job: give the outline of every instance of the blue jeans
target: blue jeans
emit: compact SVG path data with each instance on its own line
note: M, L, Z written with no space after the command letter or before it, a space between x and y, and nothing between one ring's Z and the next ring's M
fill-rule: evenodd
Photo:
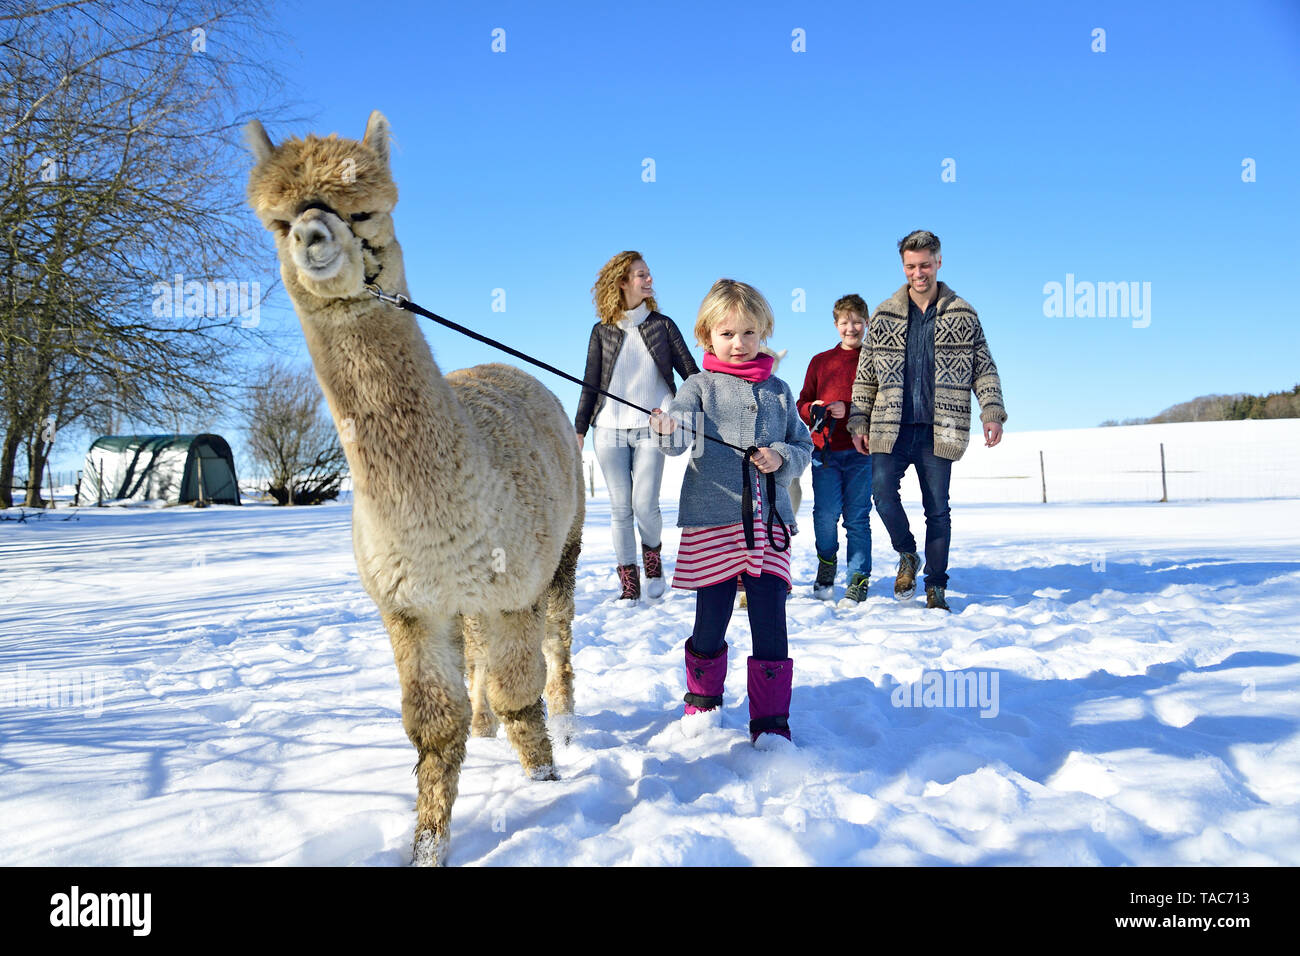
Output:
M637 564L638 558L633 523L634 516L643 546L655 547L661 544L662 522L659 500L665 456L651 436L649 428L617 429L594 427L594 450L609 492L611 511L611 526L616 557L618 565Z
M785 608L788 592L786 581L770 572L756 576L744 574L746 601L753 642L753 657L760 660L779 661L788 658L788 639ZM697 599L695 627L689 642L693 652L701 656L712 657L721 651L734 606L738 578L732 577L717 584L696 590Z
M946 586L948 581L947 568L951 534L949 491L952 461L936 456L933 451L933 426L902 425L891 453L873 453L873 490L877 511L889 534L894 550L900 553L917 551L916 543L901 502L899 491L902 477L909 465L914 466L919 480L926 523L925 554L925 586Z
M853 449L839 451L815 451L812 458L813 518L816 549L820 557L830 561L838 555L838 524L842 514L847 538L847 567L851 581L853 573L871 574L871 532L870 521L872 478L872 458Z

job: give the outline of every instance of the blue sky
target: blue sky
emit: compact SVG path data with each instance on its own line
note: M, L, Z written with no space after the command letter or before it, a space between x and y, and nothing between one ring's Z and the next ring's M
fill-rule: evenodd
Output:
M1011 430L1093 426L1106 419L1147 415L1202 393L1287 390L1300 379L1297 297L1288 288L1300 247L1294 220L1300 205L1300 5L1288 0L1225 3L872 3L440 4L320 1L279 6L278 26L291 41L276 52L306 122L263 116L273 140L310 131L358 137L372 108L386 113L396 138L392 164L401 195L395 217L414 299L427 307L581 375L593 313L590 289L600 265L623 248L640 249L653 272L660 307L689 335L700 300L719 276L749 281L769 297L777 318L773 347L790 351L780 373L798 390L810 355L836 344L829 307L838 296L857 291L874 307L903 284L896 240L917 227L938 233L945 249L940 277L977 308L1002 377ZM1150 283L1150 324L1138 329L1128 317L1046 317L1044 284L1078 281ZM425 332L444 370L500 358L481 344L434 327ZM261 318L306 359L287 296ZM572 412L579 389L538 371ZM505 30L505 53L492 52L493 30ZM505 313L492 311L494 289L505 289ZM792 310L796 288L805 290L806 312ZM655 160L655 182L641 179L646 158ZM266 284L277 273L268 236ZM1254 160L1256 182L1241 180L1246 159ZM794 52L794 30L803 30L806 52ZM1093 52L1097 29L1104 30L1105 52Z

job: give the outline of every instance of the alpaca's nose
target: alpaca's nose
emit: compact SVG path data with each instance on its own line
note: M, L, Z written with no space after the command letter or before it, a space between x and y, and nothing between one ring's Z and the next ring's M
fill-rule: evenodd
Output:
M293 227L291 231L291 238L293 243L301 248L311 259L322 258L322 254L326 252L326 244L330 242L332 237L327 227L317 219L313 219L305 221L299 220Z

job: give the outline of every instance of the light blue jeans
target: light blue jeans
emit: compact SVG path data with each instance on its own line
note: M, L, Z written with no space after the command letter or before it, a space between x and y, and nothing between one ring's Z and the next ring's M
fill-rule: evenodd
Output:
M653 439L648 427L632 429L612 429L593 426L595 453L609 492L613 541L618 565L638 564L638 555L633 527L634 516L643 546L654 547L661 544L662 522L659 500L665 456Z

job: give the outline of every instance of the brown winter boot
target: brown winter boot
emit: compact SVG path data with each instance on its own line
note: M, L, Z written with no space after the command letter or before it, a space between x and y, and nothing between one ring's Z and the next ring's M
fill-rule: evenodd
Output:
M636 564L616 566L622 590L619 600L639 601L641 596L639 568Z
M646 580L646 592L649 598L658 598L663 594L664 586L661 558L661 544L652 548L642 545L643 564Z
M916 575L920 565L919 556L913 552L901 552L894 590L896 598L900 600L907 600L913 597L916 589Z

